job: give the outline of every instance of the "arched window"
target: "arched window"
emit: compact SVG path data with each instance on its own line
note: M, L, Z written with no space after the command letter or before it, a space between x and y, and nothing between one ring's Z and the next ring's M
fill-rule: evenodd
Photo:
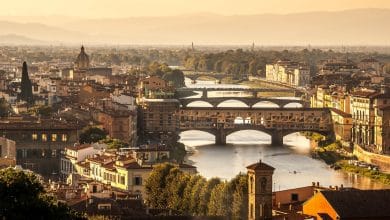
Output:
M250 178L250 192L253 193L253 180L254 182L252 175Z
M265 192L266 190L267 179L264 177L262 177L261 180L261 192Z

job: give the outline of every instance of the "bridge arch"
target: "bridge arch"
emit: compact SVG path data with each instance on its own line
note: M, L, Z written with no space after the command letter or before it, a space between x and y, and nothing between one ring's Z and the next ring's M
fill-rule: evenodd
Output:
M302 103L301 102L293 101L288 103L287 103L283 105L283 108L302 108L304 107Z
M260 101L258 102L257 102L250 107L255 108L279 108L282 107L278 104L274 102L270 101Z
M216 107L245 107L249 108L251 106L243 100L235 98L229 98L227 99L222 101L217 104ZM239 103L232 103L233 101Z
M185 104L184 104L185 106L183 107L214 107L211 103L206 101L200 100L195 100L197 101L192 101Z
M256 134L256 139L254 140L256 143L265 144L270 144L272 135L269 133L263 130L257 129L243 129L241 130L231 131L227 133L226 138L234 141L235 142L244 142L248 143L248 139L246 138L248 135L247 131L248 132L255 132L259 134Z

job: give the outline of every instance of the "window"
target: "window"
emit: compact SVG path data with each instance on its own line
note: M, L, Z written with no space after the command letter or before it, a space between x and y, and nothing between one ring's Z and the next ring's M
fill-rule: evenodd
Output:
M120 176L119 181L120 184L124 185L125 183L125 176Z
M51 141L53 142L57 141L57 134L52 134L51 137Z
M35 133L33 134L32 135L32 140L35 141L38 139L38 135Z
M65 142L67 141L67 135L66 134L62 134L62 141Z
M42 141L45 142L47 141L47 135L46 134L42 134Z
M299 201L299 195L296 193L292 193L291 196L291 201L295 202L298 201Z
M135 177L134 180L134 185L142 185L142 177Z
M52 150L52 157L56 157L57 156L56 151L57 150Z
M253 204L250 204L250 215L252 219L254 215L254 213Z

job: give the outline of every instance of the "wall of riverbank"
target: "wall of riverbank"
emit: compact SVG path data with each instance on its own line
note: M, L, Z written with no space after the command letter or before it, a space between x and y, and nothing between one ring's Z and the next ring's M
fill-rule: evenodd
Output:
M358 159L367 163L373 164L379 166L380 170L383 172L390 173L390 156L376 154L369 152L366 151L359 146L355 144L354 147L353 153Z

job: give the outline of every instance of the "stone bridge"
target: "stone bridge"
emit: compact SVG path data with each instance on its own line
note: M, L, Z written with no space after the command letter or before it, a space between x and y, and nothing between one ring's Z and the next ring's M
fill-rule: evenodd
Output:
M294 103L298 103L302 105L304 107L308 107L311 105L308 102L300 99L279 99L275 98L259 97L212 97L205 98L201 97L199 98L183 98L179 99L180 103L181 103L182 107L186 107L191 103L199 101L206 102L213 106L214 107L218 107L218 105L226 101L231 100L239 101L246 104L249 108L252 108L255 104L262 103L266 102L275 104L282 108L288 104Z
M271 144L279 146L283 145L283 137L294 132L309 131L321 134L329 138L333 138L333 127L330 110L326 108L299 108L295 109L279 108L220 108L184 107L179 110L180 126L180 131L197 130L207 132L215 136L215 143L219 145L225 145L227 136L237 131L244 130L257 130L271 135ZM237 122L237 119L241 119L241 122Z
M243 92L250 93L252 97L258 97L260 92L283 92L292 93L294 96L303 94L300 91L289 88L253 88L231 87L198 87L194 88L188 87L182 87L184 88L180 88L176 89L176 94L179 98L188 96L188 92L195 92L197 91L202 92L202 98L207 98L208 96L208 92Z
M195 81L202 77L206 77L216 79L214 80L220 81L225 78L230 77L232 77L232 75L229 75L225 73L219 73L203 72L187 71L183 71L185 77L186 77L194 81Z

